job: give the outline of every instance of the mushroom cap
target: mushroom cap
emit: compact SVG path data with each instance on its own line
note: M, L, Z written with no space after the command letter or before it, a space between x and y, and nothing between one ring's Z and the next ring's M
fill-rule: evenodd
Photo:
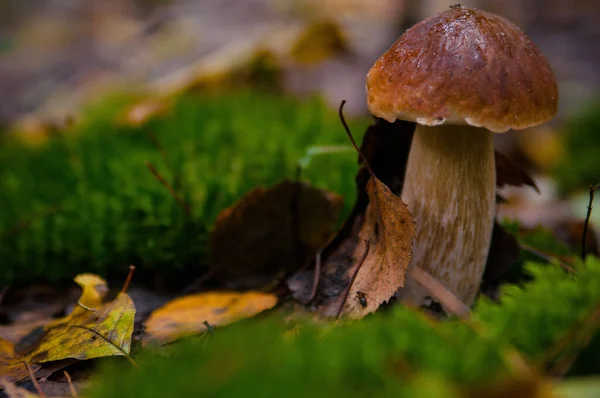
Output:
M540 50L517 26L502 17L476 9L454 6L447 10L420 22L409 29L377 60L369 72L366 81L368 106L371 113L390 122L400 119L430 126L444 124L467 124L499 133L512 129L522 129L547 122L556 114L558 103L558 89L553 71Z

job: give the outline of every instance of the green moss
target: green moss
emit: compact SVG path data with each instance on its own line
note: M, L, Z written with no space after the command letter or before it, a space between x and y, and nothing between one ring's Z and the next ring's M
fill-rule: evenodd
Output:
M91 397L233 396L368 396L398 396L425 397L450 396L455 386L476 385L510 376L500 353L509 345L515 346L530 361L538 360L556 340L587 315L600 303L600 260L590 257L586 265L578 264L578 276L568 276L558 267L529 263L526 267L535 279L523 285L506 287L500 305L483 300L478 303L474 317L482 326L482 332L476 333L462 323L453 321L437 324L410 310L398 306L390 312L368 317L359 322L335 326L318 327L300 324L296 337L284 333L294 325L283 325L278 315L247 321L229 328L217 329L214 336L200 342L188 342L172 347L167 358L143 352L137 354L142 369L134 369L125 361L105 367L88 393Z
M600 131L600 98L591 103L577 115L576 115L568 122L565 132L565 154L555 168L554 174L559 186L565 191L574 190L586 189L589 184L595 184L600 182L600 167L598 161L598 155L600 152L600 136L597 131Z
M232 204L246 192L258 185L270 185L285 177L293 178L297 161L311 145L345 144L347 140L336 114L317 99L302 102L280 96L247 91L233 94L190 96L177 99L169 115L149 122L142 128L121 127L114 122L117 109L110 103L94 108L75 133L52 138L40 147L29 147L9 138L2 138L0 145L0 284L13 284L39 278L49 281L68 280L79 272L93 272L110 277L125 274L130 263L139 267L137 280L163 274L180 284L203 271L207 233L220 210ZM356 155L345 153L316 158L303 176L320 187L326 187L347 196L346 210L353 204ZM151 161L166 179L171 182L191 205L194 215L189 219L166 189L159 184L146 168L144 161ZM152 132L166 152L165 160L146 133ZM54 205L60 207L56 214L41 215ZM365 124L354 124L356 133L364 131ZM13 228L31 219L26 228ZM121 112L123 101L117 100L118 108Z

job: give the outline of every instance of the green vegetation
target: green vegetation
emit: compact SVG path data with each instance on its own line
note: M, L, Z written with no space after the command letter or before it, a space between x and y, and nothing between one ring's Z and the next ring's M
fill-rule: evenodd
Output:
M600 300L600 260L590 257L587 263L577 265L578 276L568 275L559 267L528 262L526 269L535 278L522 286L505 287L500 305L482 299L476 306L475 320L481 327L477 333L462 322L434 323L419 313L400 307L368 317L361 321L340 326L283 325L278 315L248 321L229 328L219 329L205 339L174 346L168 357L144 353L138 357L142 368L136 369L124 360L106 366L89 393L90 397L237 396L275 396L376 396L447 397L460 385L474 385L510 377L509 367L503 353L511 346L517 348L531 364L539 364L557 341L572 328L581 332L580 322L599 306ZM575 334L567 345L575 344L579 337ZM297 333L283 333L295 326Z
M567 191L571 190L584 189L590 184L595 184L600 182L600 177L598 155L600 151L600 98L591 103L578 115L572 118L567 125L565 131L565 154L556 167L554 172L556 180L562 189Z
M207 233L219 211L232 204L246 192L258 185L271 185L283 178L294 178L296 163L310 146L348 144L335 111L327 109L318 98L303 102L272 94L248 92L234 94L189 96L177 99L169 115L149 121L142 128L124 127L115 123L117 111L122 112L124 101L118 100L90 111L77 131L52 138L40 146L28 146L12 138L0 137L0 284L13 284L41 278L47 281L67 281L80 272L91 272L110 277L119 277L126 273L129 263L138 266L137 281L149 280L160 275L166 283L186 283L203 272ZM352 206L355 188L353 177L357 169L355 153L341 153L315 158L303 176L318 186L333 190L347 197L346 211ZM152 175L145 166L145 161L151 162L191 206L193 215L189 218L171 195ZM357 137L365 130L366 123L354 124ZM148 134L154 135L165 153L164 158Z

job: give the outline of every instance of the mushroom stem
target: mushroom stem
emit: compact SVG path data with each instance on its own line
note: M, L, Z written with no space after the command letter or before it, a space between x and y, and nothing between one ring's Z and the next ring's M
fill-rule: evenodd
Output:
M411 146L402 196L413 216L417 231L412 264L428 272L443 284L468 306L472 304L479 289L491 240L495 210L495 169L492 133L485 129L463 125L443 125L432 127L418 125ZM409 277L398 295L401 300L412 305L422 305L430 294L413 279Z

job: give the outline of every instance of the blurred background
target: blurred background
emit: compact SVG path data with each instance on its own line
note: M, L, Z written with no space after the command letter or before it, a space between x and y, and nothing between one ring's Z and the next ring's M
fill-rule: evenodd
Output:
M181 90L210 74L219 73L249 61L258 54L269 53L283 72L283 87L293 93L321 92L334 107L343 99L348 100L348 110L355 113L365 113L364 78L372 63L407 27L454 4L456 0L80 0L3 0L0 4L0 97L0 122L8 124L31 117L60 120L73 113L86 101L116 87L159 93ZM561 95L559 120L567 117L595 97L600 86L600 2L593 0L463 0L462 4L497 13L516 23L534 40L548 58L558 77Z

